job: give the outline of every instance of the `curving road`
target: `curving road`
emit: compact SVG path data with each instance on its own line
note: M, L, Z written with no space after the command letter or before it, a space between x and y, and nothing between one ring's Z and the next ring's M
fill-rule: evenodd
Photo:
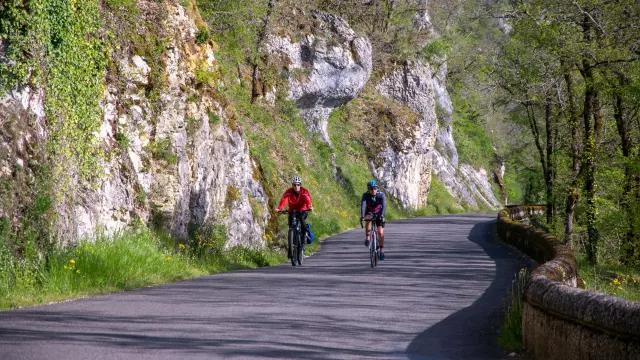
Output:
M386 228L387 258L376 270L370 268L362 230L354 230L327 239L320 252L306 259L303 268L287 265L208 276L172 284L128 292L0 313L0 359L186 359L209 358L250 359L268 358L313 359L500 359L507 358L495 342L503 298L514 274L528 262L520 253L495 239L495 215L458 215L410 219L388 223Z

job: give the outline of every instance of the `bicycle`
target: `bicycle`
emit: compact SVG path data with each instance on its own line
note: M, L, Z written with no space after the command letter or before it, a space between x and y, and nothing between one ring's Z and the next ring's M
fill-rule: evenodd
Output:
M277 213L282 214L292 214L292 219L291 223L289 227L288 236L288 249L290 249L291 255L291 262L292 266L302 265L304 256L304 240L301 224L299 217L301 213L307 212L311 212L311 210L284 210Z
M375 221L378 219L375 216L370 219L364 219L360 222L361 228L365 226L363 226L363 222L373 222L372 226L371 237L369 244L369 249L371 266L372 268L377 267L378 259L379 261L380 253L378 243L378 239L377 228L375 225Z

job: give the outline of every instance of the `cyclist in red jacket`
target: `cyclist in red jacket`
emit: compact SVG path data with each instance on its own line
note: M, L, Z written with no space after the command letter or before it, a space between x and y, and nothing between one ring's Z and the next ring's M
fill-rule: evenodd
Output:
M292 180L292 187L286 190L283 195L277 210L282 211L288 204L288 210L312 210L312 199L309 191L301 186L301 179L296 175ZM303 240L307 229L305 220L309 214L306 212L297 213L303 230ZM289 212L288 224L291 225L293 213ZM291 257L290 249L288 249L288 256Z

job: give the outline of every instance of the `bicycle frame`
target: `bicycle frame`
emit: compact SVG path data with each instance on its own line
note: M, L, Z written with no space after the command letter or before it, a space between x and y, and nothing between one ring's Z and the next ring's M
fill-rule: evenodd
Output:
M377 266L377 264L380 254L378 243L378 238L377 227L375 223L378 217L374 216L370 219L364 219L363 222L372 222L372 228L371 237L368 248L370 253L370 259L372 268Z

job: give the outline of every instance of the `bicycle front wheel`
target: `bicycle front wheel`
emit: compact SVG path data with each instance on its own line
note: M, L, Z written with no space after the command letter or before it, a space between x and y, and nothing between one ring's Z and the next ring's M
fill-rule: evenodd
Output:
M296 254L294 245L295 243L294 239L295 235L294 231L290 229L288 235L288 251L290 255L291 259L291 262L292 266L296 266Z
M376 265L376 253L375 249L376 239L375 235L372 231L371 237L370 248L370 260L371 266L373 269Z

